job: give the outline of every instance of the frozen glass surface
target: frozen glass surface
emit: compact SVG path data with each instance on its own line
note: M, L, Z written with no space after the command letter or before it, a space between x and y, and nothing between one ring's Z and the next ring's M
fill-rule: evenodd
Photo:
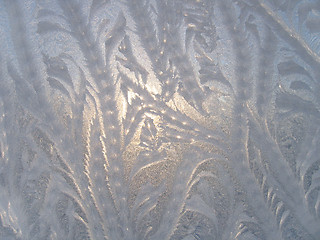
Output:
M174 240L254 240L320 240L320 0L0 0L0 240L90 239L95 240Z

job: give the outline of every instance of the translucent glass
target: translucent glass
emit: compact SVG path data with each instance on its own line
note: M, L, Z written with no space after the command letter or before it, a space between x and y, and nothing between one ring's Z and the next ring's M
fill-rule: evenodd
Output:
M232 239L305 240L320 240L320 0L0 0L0 239L42 240L46 239L139 240L193 239L224 240Z

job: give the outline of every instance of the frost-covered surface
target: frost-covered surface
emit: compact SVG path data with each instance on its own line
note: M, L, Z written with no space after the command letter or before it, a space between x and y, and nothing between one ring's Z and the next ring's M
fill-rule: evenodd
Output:
M320 240L320 2L315 0L115 0L0 0L0 239L42 240L47 239L90 239L131 240L200 239L217 240L239 239L299 240Z

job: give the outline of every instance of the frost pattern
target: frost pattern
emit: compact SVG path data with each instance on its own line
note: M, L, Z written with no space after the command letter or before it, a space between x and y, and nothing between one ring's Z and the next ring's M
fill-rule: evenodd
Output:
M0 239L78 239L116 240L215 239L219 240L236 239L300 239L320 239L320 27L320 3L316 0L90 0L1 0L0 7Z

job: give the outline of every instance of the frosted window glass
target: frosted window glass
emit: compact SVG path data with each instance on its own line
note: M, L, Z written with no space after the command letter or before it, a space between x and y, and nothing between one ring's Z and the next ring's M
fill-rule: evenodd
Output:
M46 239L139 240L164 240L168 239L197 240L259 239L278 240L320 240L320 4L317 0L66 0L0 0L0 239L42 240Z

